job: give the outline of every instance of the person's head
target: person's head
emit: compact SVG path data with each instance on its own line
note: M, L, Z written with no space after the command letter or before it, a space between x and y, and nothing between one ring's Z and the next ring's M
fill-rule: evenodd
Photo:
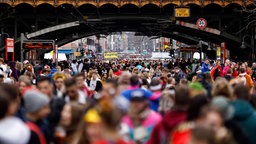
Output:
M234 94L233 98L236 99L242 99L248 101L250 101L251 98L250 97L249 88L246 86L242 84L237 84L234 88Z
M77 99L79 95L78 90L76 79L72 78L68 79L65 81L66 93L70 98L71 100L75 100Z
M102 138L103 130L102 118L101 117L98 110L94 108L90 108L84 115L83 127L83 135L86 135L91 143L92 143ZM80 142L83 142L87 140L83 138L82 138L81 137Z
M130 83L130 79L132 75L131 74L129 71L125 71L123 72L122 72L118 80L118 84L123 85L129 85Z
M149 88L152 92L159 91L162 89L162 86L160 82L157 78L153 78L150 84Z
M217 79L213 85L212 90L212 96L224 96L228 98L231 98L232 94L232 88L226 79L222 78L218 78L220 79Z
M188 87L184 86L176 86L175 89L175 107L182 108L187 108L189 104L190 100L189 91Z
M227 72L228 75L232 75L233 71L230 67Z
M59 66L57 66L56 69L59 74L61 71L61 67Z
M68 130L72 130L72 131L76 129L78 124L80 121L82 117L82 114L84 110L84 106L76 102L72 102L70 103L66 103L64 107L63 108L61 115L61 119L60 122L62 126L63 126Z
M139 76L135 74L133 74L130 79L130 84L133 86L138 86L139 84Z
M95 80L99 77L98 76L97 72L93 72L92 75L92 79Z
M53 85L51 79L48 77L41 77L37 79L37 87L42 93L47 95L47 96L51 98L53 94Z
M0 87L0 100L1 98L2 102L0 102L0 108L2 111L0 113L0 119L6 116L13 116L16 112L20 104L19 90L14 85L6 84L1 84Z
M209 64L209 60L207 58L205 61L206 64Z
M28 76L24 75L20 76L18 80L19 84L19 90L21 91L26 87L28 87L32 85L31 81Z
M100 96L103 97L107 97L112 99L112 98L116 96L117 92L117 89L118 85L116 80L112 79L107 79L103 85L102 91L100 92Z
M222 115L222 114L218 108L214 107L210 106L212 107L204 107L201 111L200 122L199 122L200 124L211 128L215 131L216 131L216 132L222 128L225 120L224 119L224 115Z
M34 121L36 121L45 118L50 112L49 102L50 102L49 98L44 94L38 91L32 90L27 90L24 94L23 98L24 100L24 105L26 110L26 114L28 118Z
M85 78L84 73L79 73L75 75L75 80L78 87L79 88L83 87L84 85Z
M189 104L188 111L187 120L189 121L193 121L198 119L199 118L201 109L205 106L209 104L209 101L206 95L197 95L193 97L192 97Z
M64 80L65 82L66 76L65 75L60 73L56 73L53 78L55 86L56 86L56 88L60 90L63 86L64 84Z
M139 114L145 110L149 105L149 103L145 95L144 91L140 90L135 90L131 93L130 106L130 110L132 114Z
M219 58L216 62L216 66L220 66L221 62L221 60Z
M227 66L231 65L230 64L230 60L228 59L226 59L225 64Z
M183 79L180 80L179 85L188 86L188 80L183 78Z

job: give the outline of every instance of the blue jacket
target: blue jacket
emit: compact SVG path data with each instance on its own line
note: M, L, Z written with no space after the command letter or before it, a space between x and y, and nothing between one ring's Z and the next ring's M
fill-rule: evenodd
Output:
M208 64L206 64L205 61L202 65L202 71L201 69L202 73L203 75L204 73L209 71Z
M235 100L237 101L232 102L232 104L235 110L234 118L233 118L241 127L244 131L248 137L250 142L250 144L256 144L256 112L249 102L246 102L248 101L237 99L239 100Z

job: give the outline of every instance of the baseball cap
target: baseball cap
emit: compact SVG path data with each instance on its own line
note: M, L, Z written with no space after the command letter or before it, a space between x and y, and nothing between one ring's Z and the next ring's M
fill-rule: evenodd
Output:
M145 95L143 90L137 89L139 90L133 90L135 91L131 92L131 99L129 100L134 101L142 101L147 99Z

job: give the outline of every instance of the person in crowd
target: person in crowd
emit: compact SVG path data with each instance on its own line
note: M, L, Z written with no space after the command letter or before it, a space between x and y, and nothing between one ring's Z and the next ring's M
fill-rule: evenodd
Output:
M152 93L152 96L150 98L150 108L155 111L158 111L159 103L160 98L162 94L162 85L158 79L157 78L153 78L150 84L149 89Z
M238 79L241 79L243 81L244 85L246 85L251 91L253 87L253 81L251 77L251 76L246 73L245 68L241 67L243 68L240 68L240 71Z
M123 117L122 122L128 126L129 128L130 138L136 142L137 143L142 143L146 142L149 138L150 135L153 128L157 123L161 121L161 116L157 113L149 109L149 104L148 97L145 96L143 91L139 89L138 90L134 90L131 94L131 98L130 99L131 103L130 106L130 110L127 115Z
M30 131L26 125L22 122L22 120L14 116L16 112L19 107L20 101L19 92L17 88L13 85L5 84L1 84L0 87L0 143L7 144L14 144L18 143L22 144L26 144L28 143L31 136Z
M250 98L249 90L247 86L240 84L239 84L235 86L234 90L234 94L233 99L235 100L231 103L235 110L233 120L234 118L234 121L238 122L238 123L244 130L249 139L249 140L250 143L247 144L252 144L256 143L256 137L254 136L254 132L256 128L256 126L254 122L256 119L256 115L255 110L249 102Z
M69 79L68 78L65 82L66 93L67 97L66 95L65 100L67 102L73 101L71 102L77 102L81 104L85 104L86 102L86 98L87 98L82 91L77 88L77 84L75 79L73 78Z
M94 92L99 93L102 89L102 84L100 80L97 75L97 72L93 71L95 72L92 72L92 78L88 80L87 81L88 87L91 92L92 90L94 94Z
M201 72L203 73L201 74L203 74L207 72L209 72L209 60L207 58L204 63L203 61Z
M211 76L215 81L217 77L222 77L223 75L223 70L221 66L221 61L219 58L216 62L216 65L212 68L210 74L211 72Z
M102 91L100 93L100 98L106 98L111 100L122 112L126 113L128 111L129 107L129 100L128 100L119 94L118 89L118 84L116 80L112 79L107 79L103 86Z
M225 122L224 123L225 127L231 132L234 138L237 143L238 144L250 143L249 140L248 136L246 135L244 131L233 119L235 111L233 106L231 104L231 100L226 97L222 96L217 96L213 98L211 102L211 105L217 108L224 117Z
M228 71L231 67L231 63L229 59L226 59L225 64L225 66L223 70L223 76L227 75Z
M220 96L220 95L225 97L227 98L231 98L232 96L232 88L229 84L227 80L223 78L219 78L221 79L217 79L213 85L212 90L211 92L213 97L216 96Z
M45 119L50 112L49 103L50 101L48 97L44 94L40 92L36 91L26 91L24 95L24 103L26 111L27 122L26 123L29 128L31 132L31 136L28 144L36 144L34 143L41 144L46 144L51 142L50 137L49 128L50 128L46 120Z
M147 143L148 144L164 143L169 142L170 134L173 129L181 123L187 119L187 109L189 105L190 99L189 95L189 91L187 87L181 86L179 86L175 88L175 99L173 108L163 116L163 119L155 126Z
M30 80L28 76L23 75L21 76L20 76L18 80L18 84L20 92L23 92L24 89L32 86L32 82Z
M130 85L130 79L132 75L131 74L129 71L126 71L122 72L118 80L118 90L119 94L124 91L127 90Z
M55 143L60 144L65 143L70 144L72 143L74 139L76 134L76 130L78 129L79 124L83 117L82 116L84 115L80 115L84 112L85 107L82 105L76 102L66 103L61 114L60 125L60 127L59 128L55 128L57 129L55 133Z
M230 67L227 71L226 75L224 77L227 81L231 81L229 80L233 79L233 71Z
M9 64L11 71L10 77L13 77L17 82L18 78L18 75L16 67L16 62L14 61L10 62Z
M64 82L66 79L66 75L65 75L62 73L55 73L53 77L55 87L54 94L55 95L59 98L64 98L65 94L65 87Z
M22 63L17 61L16 64L16 68L18 76L19 78L21 75L22 67Z
M72 71L72 75L74 75L78 72L77 65L78 65L76 60L72 60L71 67Z
M47 95L50 101L50 113L47 117L48 123L49 121L50 129L50 137L51 141L53 139L55 127L58 125L61 115L62 110L65 104L65 101L63 99L59 98L55 95L54 94L54 87L52 83L52 80L48 77L41 77L37 79L37 86L38 90L42 92L43 94Z
M151 97L152 95L153 94L149 91L144 89L142 89L138 86L140 86L140 83L139 76L135 74L133 74L130 79L130 85L127 89L127 90L124 91L120 94L129 100L131 96L131 93L135 90L141 89L145 94L146 97Z
M85 77L84 73L79 73L74 76L76 83L77 86L80 91L81 89L81 93L82 91L85 98L86 97L90 96L90 93L87 86L87 82L84 81L86 81L86 77Z

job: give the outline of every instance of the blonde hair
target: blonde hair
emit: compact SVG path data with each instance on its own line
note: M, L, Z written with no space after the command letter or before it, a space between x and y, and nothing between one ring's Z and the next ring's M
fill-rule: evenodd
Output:
M231 86L226 79L222 78L218 78L220 79L217 79L213 85L212 90L211 92L212 96L223 96L229 98L233 97L232 96L233 91Z

